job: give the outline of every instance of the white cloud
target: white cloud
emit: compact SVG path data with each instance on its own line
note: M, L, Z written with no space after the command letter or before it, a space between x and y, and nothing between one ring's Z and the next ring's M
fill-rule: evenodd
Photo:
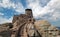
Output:
M46 12L44 13L51 12L55 12L53 11L57 9L55 8L59 9L58 5L59 7L60 5L59 6L60 2L59 0L52 0L42 9L41 13L42 13Z
M60 6L59 8L60 4L60 0L52 0L46 5L48 6L46 6L42 9L41 13L46 13L44 14L42 14L42 16L46 14L49 13L51 13L48 15L52 14L50 18L48 18L46 19L57 20L60 18ZM39 16L41 16L40 14Z
M43 7L41 7L41 5L40 5L39 1L40 2L40 0L27 0L28 4L27 6L28 6L28 8L31 8L33 10L33 13L35 17L38 17L38 18L43 18L43 19L51 20L54 21L60 19L60 7L59 7L60 6L60 0L52 0L48 2L47 5ZM47 16L44 16L44 15L47 15ZM49 15L50 17L48 17ZM43 17L44 16L44 17Z
M28 5L27 6L27 7L32 9L34 17L35 16L36 17L40 12L42 8L40 5L40 0L27 0Z
M10 0L3 0L0 2L0 6L5 8L9 7L10 9L11 4Z
M20 12L24 12L24 8L22 4L21 3L17 3L16 5L15 3L15 9L16 11L22 13Z
M0 16L3 15L4 15L4 14L0 12Z
M22 4L19 2L15 3L10 1L11 0L2 0L2 2L0 2L0 7L6 8L10 9L8 8L13 8L15 11L21 13L19 12L24 12L24 8Z

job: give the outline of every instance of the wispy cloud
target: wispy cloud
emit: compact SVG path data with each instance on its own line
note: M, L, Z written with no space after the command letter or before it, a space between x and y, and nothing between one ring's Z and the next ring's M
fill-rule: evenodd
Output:
M24 12L24 8L22 4L22 3L19 2L15 3L9 0L2 0L0 3L0 7L7 8L9 9L12 8L17 12Z
M0 12L0 16L4 15L4 13Z
M27 7L32 9L33 10L33 14L35 18L40 12L42 8L40 4L40 0L27 0Z
M60 17L59 13L60 15L60 6L59 8L60 4L60 0L45 0L44 1L46 4L44 7L40 6L45 4L42 2L43 0L27 0L27 7L32 9L33 11L34 18L35 17L44 19L53 20L54 21L59 19ZM41 4L42 3L44 4ZM48 16L45 16L46 15ZM51 17L48 17L49 16Z
M44 16L46 14L47 15L48 13L51 13L49 14L52 17L48 18L49 19L51 18L52 20L58 20L57 18L60 18L60 15L59 15L60 14L60 7L59 6L60 6L60 0L52 0L42 10L41 13L43 13L42 16ZM39 16L41 16L40 13ZM51 15L50 14L51 14ZM47 17L46 17L47 18Z

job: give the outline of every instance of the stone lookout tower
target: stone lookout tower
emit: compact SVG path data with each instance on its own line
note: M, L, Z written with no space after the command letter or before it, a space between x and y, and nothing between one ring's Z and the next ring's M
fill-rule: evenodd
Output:
M32 10L30 9L26 9L25 11L26 15L31 16L29 17L33 18Z
M25 12L25 14L15 15L14 14L13 21L12 20L13 24L18 20L22 21L20 22L33 18L32 10L30 9L26 9Z
M26 8L25 13L26 14L14 15L13 19L12 23L13 22L12 34L11 37L29 37L33 36L36 31L34 29L34 25L35 19L33 17L32 10L31 9L27 9ZM32 33L32 34L31 35L31 33Z

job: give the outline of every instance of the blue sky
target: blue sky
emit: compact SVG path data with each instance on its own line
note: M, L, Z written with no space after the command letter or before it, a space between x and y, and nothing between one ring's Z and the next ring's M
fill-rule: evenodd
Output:
M32 13L33 11L33 15L35 19L39 19L42 20L40 19L48 20L52 25L60 27L60 0L0 0L0 24L10 22L12 22L13 16L16 15L22 14L26 12L24 10L28 8L33 10Z

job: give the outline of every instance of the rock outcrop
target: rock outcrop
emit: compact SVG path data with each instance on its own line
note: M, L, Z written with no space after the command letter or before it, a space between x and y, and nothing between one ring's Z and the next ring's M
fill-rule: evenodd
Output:
M14 37L12 36L17 37L29 37L27 36L31 37L34 36L35 31L37 33L36 36L38 33L37 32L39 31L34 30L34 25L35 19L33 18L32 11L31 9L26 9L25 12L27 14L21 14L17 16L14 16L13 21L13 26L12 31L13 29L12 33L13 33L11 37ZM31 29L33 30L30 30ZM38 35L38 36L39 36L40 35Z
M60 32L59 29L54 26L51 25L47 20L38 20L38 21L33 18L32 10L31 9L27 9L25 10L25 14L20 14L20 15L14 15L13 20L12 20L12 23L8 23L8 24L4 25L0 28L0 34L1 36L0 37L4 37L5 36L5 37L57 37L57 36L60 36L60 33L59 33ZM9 25L9 26L8 25ZM3 36L2 36L3 35ZM6 35L6 36L5 35Z

